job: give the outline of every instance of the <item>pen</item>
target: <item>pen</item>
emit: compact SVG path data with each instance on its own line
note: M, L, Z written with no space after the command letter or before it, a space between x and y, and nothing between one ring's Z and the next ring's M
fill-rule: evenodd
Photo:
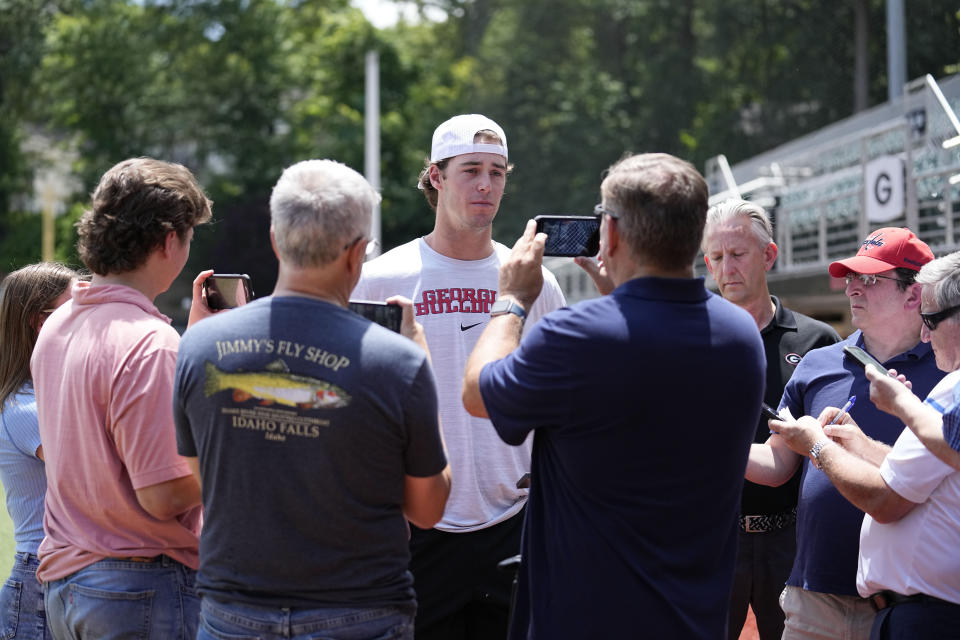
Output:
M840 412L836 415L832 421L827 424L831 425L836 424L844 415L849 412L856 400L856 395L850 397L846 404L841 408Z

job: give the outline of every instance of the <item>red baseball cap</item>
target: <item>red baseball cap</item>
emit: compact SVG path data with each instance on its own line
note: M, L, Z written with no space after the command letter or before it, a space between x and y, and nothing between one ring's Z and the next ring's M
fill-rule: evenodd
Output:
M871 233L862 243L855 257L833 262L829 265L828 270L831 276L841 278L851 271L866 274L875 274L895 268L905 268L917 271L924 265L935 258L929 246L907 228L881 228Z

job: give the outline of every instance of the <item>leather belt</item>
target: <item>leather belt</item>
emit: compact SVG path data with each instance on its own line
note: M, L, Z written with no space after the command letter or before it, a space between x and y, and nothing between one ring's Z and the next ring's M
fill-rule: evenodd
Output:
M773 531L781 529L792 524L796 521L796 508L779 514L747 515L741 515L739 519L739 525L741 530L748 533L759 533Z
M882 591L869 596L875 609L879 611L905 603L918 602L944 604L955 606L960 606L960 605L938 598L921 593L908 595L904 595L891 591Z
M160 555L152 557L140 557L136 556L128 557L124 557L118 558L119 560L135 562L146 563L150 563L159 561L161 557Z

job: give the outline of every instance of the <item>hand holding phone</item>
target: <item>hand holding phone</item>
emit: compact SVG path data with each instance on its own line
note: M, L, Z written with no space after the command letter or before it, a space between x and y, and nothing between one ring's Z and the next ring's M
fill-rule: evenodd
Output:
M599 238L600 218L592 216L539 215L534 218L537 224L536 233L543 233L547 235L544 252L545 256L573 257L578 256L595 256L599 251Z
M245 304L251 301L253 297L253 292L249 276L245 274L219 274L215 273L203 281L204 290L207 304L213 310L231 309Z

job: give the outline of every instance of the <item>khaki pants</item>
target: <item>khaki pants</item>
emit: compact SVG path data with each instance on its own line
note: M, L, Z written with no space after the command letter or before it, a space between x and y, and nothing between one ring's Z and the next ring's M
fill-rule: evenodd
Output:
M871 601L855 596L845 596L806 591L797 587L787 586L780 595L780 603L785 615L785 624L782 640L868 640L873 620L876 614Z

